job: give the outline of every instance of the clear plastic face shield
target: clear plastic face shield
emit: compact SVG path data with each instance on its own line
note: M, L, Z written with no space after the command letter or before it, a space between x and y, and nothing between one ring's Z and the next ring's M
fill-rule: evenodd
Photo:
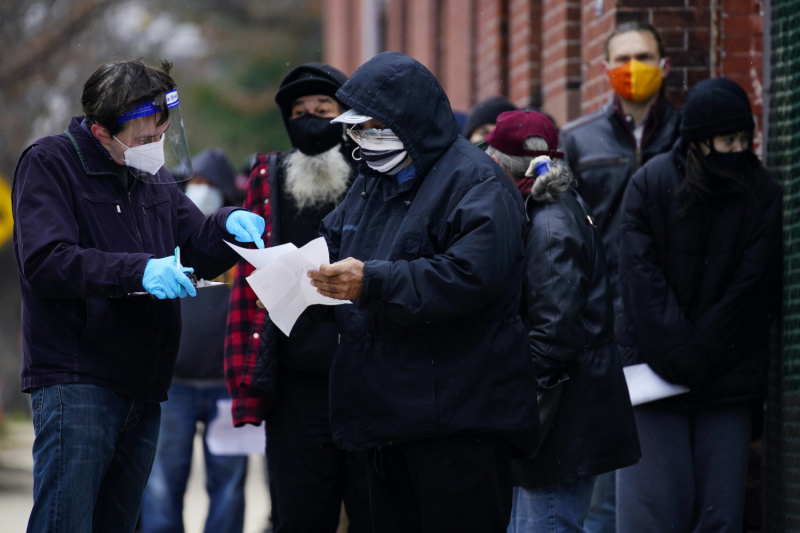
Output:
M162 113L162 108L157 102L144 102L121 116L118 121L124 129L114 136L112 143L117 145L119 157L124 160L131 174L142 182L157 184L168 184L188 180L194 175L183 122L180 111L177 89L166 93L166 113Z

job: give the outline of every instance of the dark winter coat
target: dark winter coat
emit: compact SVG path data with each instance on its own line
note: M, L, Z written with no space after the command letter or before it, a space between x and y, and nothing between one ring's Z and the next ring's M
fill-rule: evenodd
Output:
M514 483L529 489L549 486L607 472L633 464L641 457L633 413L618 351L613 339L612 297L608 287L603 246L593 218L576 191L570 190L560 195L555 203L539 203L529 196L526 203L531 222L526 241L526 270L523 301L531 346L541 392L562 388L554 420L536 457L515 460L513 464Z
M690 393L662 401L675 406L695 406L701 403L731 401L758 397L765 392L770 325L779 310L781 294L781 234L782 194L774 178L766 172L752 178L749 190L721 195L694 205L685 216L679 216L687 197L677 191L685 176L686 148L678 141L671 152L654 158L633 177L624 197L620 254L621 289L624 303L624 322L617 325L617 340L628 349L623 364L644 362L668 382L690 386Z
M360 301L335 307L342 339L331 369L331 421L335 442L346 449L361 449L405 441L468 433L523 433L524 447L532 445L538 425L534 376L525 327L518 313L521 289L525 219L521 198L508 177L484 152L458 135L458 127L445 94L431 73L416 61L399 53L383 53L362 66L337 93L340 102L383 121L403 142L413 162L417 177L399 186L395 178L370 172L364 165L343 203L323 221L321 232L328 242L332 262L351 256L364 262L364 279Z
M145 401L164 401L170 384L181 331L180 307L178 300L159 300L150 295L126 296L143 290L142 280L147 260L172 255L176 246L181 246L182 265L194 267L196 275L210 280L234 265L236 255L222 240L235 240L225 229L225 221L232 208L224 208L207 220L194 204L174 185L148 184L134 180L129 190L124 189L119 176L126 169L111 161L76 116L65 133L41 139L24 151L16 170L11 198L15 223L13 238L22 295L23 362L22 390L61 383L84 382L105 386L119 393Z
M656 155L669 151L679 134L680 113L663 95L659 96L645 120L641 148L637 147L631 127L626 121L617 97L612 97L608 104L599 111L578 119L564 126L561 136L566 161L573 171L577 182L577 190L595 214L605 249L610 288L614 297L614 312L617 317L622 311L622 303L619 296L618 265L619 234L621 217L620 208L625 189L631 177L640 167Z

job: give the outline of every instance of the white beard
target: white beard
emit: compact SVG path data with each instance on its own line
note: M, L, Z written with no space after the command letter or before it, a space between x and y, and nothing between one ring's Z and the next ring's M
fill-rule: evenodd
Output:
M314 156L309 156L297 150L290 152L285 159L286 190L295 201L299 210L315 207L328 203L334 203L339 201L347 190L351 167L337 145L332 149Z

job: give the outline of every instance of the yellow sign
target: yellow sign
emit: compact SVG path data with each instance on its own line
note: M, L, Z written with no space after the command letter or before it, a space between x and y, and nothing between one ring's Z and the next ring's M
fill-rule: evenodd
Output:
M13 229L13 223L11 197L11 189L4 176L0 173L0 248L11 238Z

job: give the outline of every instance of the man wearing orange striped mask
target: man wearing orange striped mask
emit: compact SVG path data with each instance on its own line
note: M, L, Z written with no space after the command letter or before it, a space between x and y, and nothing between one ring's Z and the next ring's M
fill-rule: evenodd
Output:
M606 59L603 66L613 90L620 98L623 111L633 116L636 124L643 122L662 85L662 79L670 72L670 59L663 56L663 46L658 34L648 31L634 31L614 32L606 43ZM624 25L616 29L624 29Z
M573 171L581 195L594 212L605 249L609 287L614 296L614 317L620 316L623 310L618 285L618 245L620 237L620 206L627 183L636 170L654 156L669 150L679 135L679 113L664 96L664 79L670 71L670 59L665 57L661 37L651 25L636 22L629 22L617 26L606 39L604 69L614 93L604 108L565 125L561 132L562 146L566 161ZM607 533L615 531L614 472L598 476L589 514L584 523L586 533Z

